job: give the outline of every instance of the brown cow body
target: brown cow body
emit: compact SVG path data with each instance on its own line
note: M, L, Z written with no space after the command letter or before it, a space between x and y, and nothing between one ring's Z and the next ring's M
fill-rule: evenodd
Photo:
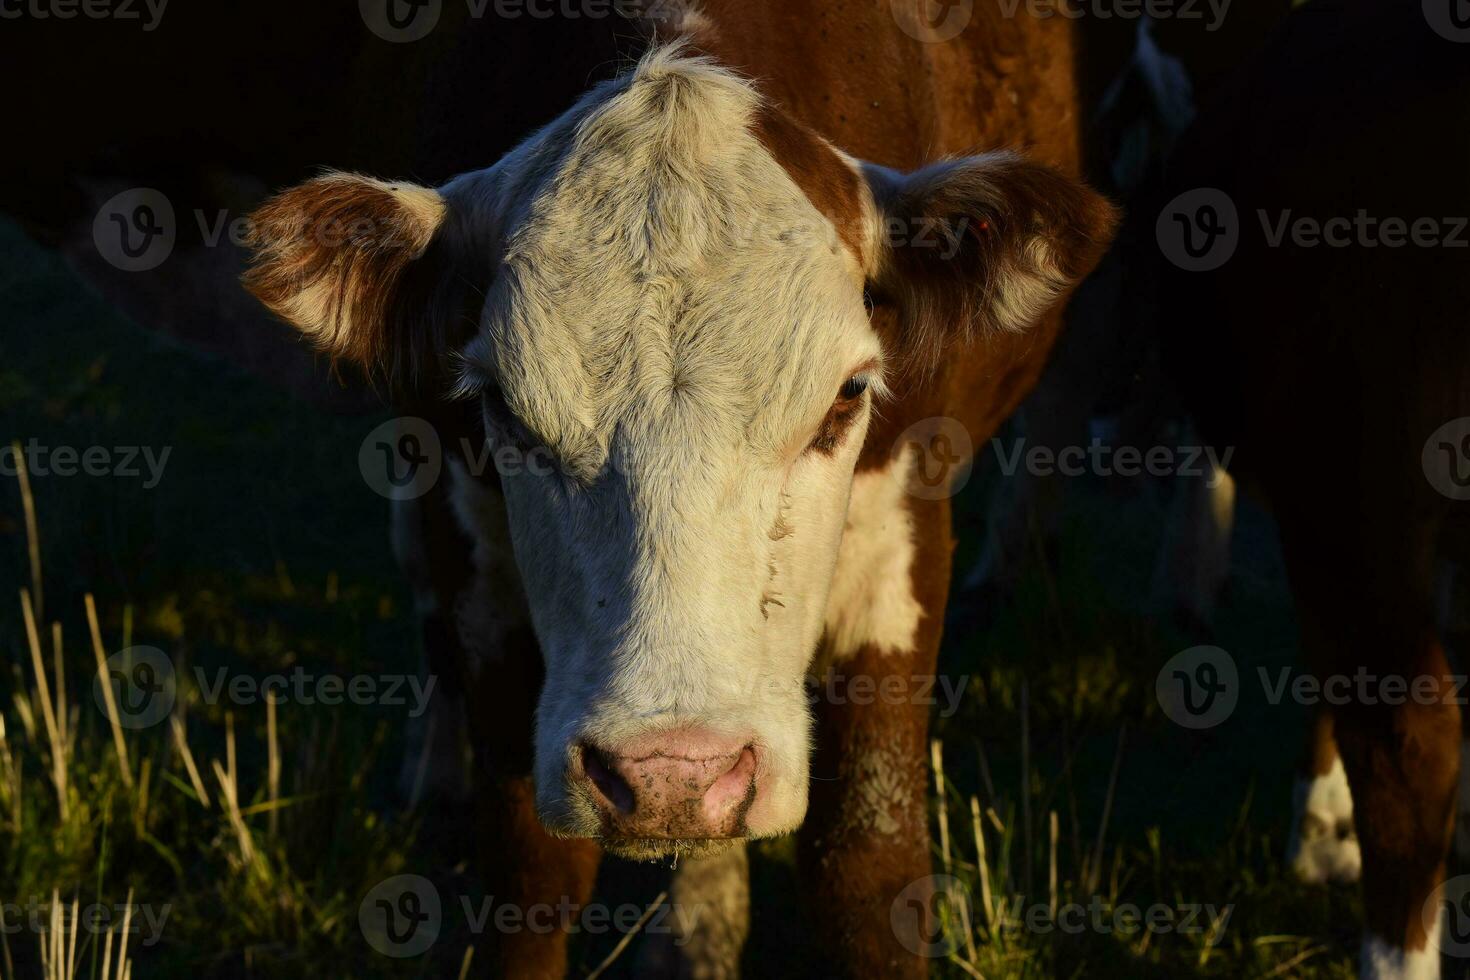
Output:
M1470 412L1470 255L1461 217L1460 245L1450 242L1457 216L1470 215L1470 65L1460 47L1431 32L1417 5L1345 4L1311 4L1293 15L1270 47L1201 118L1174 166L1174 191L1213 186L1229 195L1239 214L1240 245L1215 272L1180 272L1164 320L1175 369L1187 382L1194 410L1217 445L1238 447L1233 469L1268 500L1280 524L1307 663L1317 676L1425 679L1434 696L1394 700L1374 692L1323 711L1314 728L1305 776L1324 780L1343 761L1361 850L1366 919L1364 977L1434 977L1439 972L1434 891L1445 874L1460 753L1459 710L1433 611L1436 560L1466 558L1467 503L1450 497L1457 461L1430 443L1435 431ZM1354 219L1362 212L1376 221L1432 219L1444 244L1366 242L1338 220L1338 242L1269 238L1282 221Z

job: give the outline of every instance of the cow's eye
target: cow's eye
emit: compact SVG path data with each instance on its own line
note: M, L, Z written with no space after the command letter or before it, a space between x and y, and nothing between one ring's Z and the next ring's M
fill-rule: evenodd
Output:
M840 390L839 395L839 400L850 401L855 400L863 395L869 387L869 378L863 373L852 377L846 381Z

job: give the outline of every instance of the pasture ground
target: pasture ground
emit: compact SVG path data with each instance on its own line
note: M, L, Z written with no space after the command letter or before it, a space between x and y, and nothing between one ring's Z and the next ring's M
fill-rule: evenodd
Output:
M185 737L209 802L201 800L168 724L125 734L135 786L123 785L108 722L89 691L96 669L83 597L95 595L106 652L141 643L167 650L179 665L256 676L302 667L316 674L404 674L418 662L409 598L388 551L387 506L358 476L357 447L381 417L330 417L221 362L178 347L122 317L10 223L0 224L0 444L36 437L50 446L172 447L164 479L152 490L127 477L32 477L45 573L40 641L52 689L64 677L65 814L52 775L53 752L17 594L30 584L25 521L16 478L0 477L0 901L125 902L170 909L160 942L127 950L138 977L455 977L477 936L451 904L438 943L416 960L377 955L358 931L358 904L375 883L400 872L428 875L445 895L482 896L465 858L474 829L463 814L407 807L395 790L404 747L402 707L282 705L276 717L280 802L269 806L270 737L266 706L213 706L187 681ZM1030 563L1016 598L1000 610L959 609L941 669L970 679L959 712L936 723L948 789L933 805L947 808L951 873L971 891L973 931L933 964L937 977L1352 977L1361 911L1355 892L1299 886L1282 869L1293 771L1306 718L1302 708L1272 706L1255 686L1224 726L1193 734L1164 718L1152 689L1159 666L1191 641L1148 617L1145 601L1163 515L1157 486L1074 480L1052 561ZM1269 518L1247 507L1239 529L1234 572L1215 635L1247 674L1294 665L1295 629ZM752 976L779 977L822 962L806 940L788 840L753 848ZM1053 903L1230 908L1222 929L1188 933L1043 930L1024 926L1028 907ZM47 934L30 926L0 935L0 978L42 977ZM994 472L983 470L959 498L960 569L972 563ZM611 868L605 894L643 904L658 894L657 869ZM970 798L982 809L990 891L1000 925L982 913ZM102 940L83 931L76 946L76 976L101 976ZM583 938L573 949L581 977L606 957L616 936ZM61 671L52 662L51 622L61 624ZM1052 813L1056 821L1056 888L1050 887ZM606 975L627 975L632 949Z

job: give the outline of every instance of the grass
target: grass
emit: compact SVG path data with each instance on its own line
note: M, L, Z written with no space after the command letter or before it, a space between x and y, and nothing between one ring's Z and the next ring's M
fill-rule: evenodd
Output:
M479 900L461 817L408 806L394 789L405 754L403 711L380 706L315 710L299 705L224 707L205 698L192 667L256 676L300 667L318 673L411 672L417 663L409 600L388 553L385 506L357 476L356 447L379 419L328 417L219 362L179 349L121 317L47 253L1 222L0 443L40 436L48 445L173 447L166 478L150 490L129 479L32 477L26 494L16 478L0 478L0 801L0 902L35 903L38 925L0 935L0 980L151 977L460 976L478 938L457 916L425 956L401 961L373 953L358 927L358 905L376 882L400 873L426 874L449 893ZM1051 560L1030 562L1014 597L979 627L951 631L941 669L971 681L957 714L934 723L934 871L951 877L937 977L1351 977L1360 911L1355 892L1300 887L1282 869L1292 768L1304 719L1248 698L1227 725L1189 734L1162 718L1151 689L1157 666L1188 642L1149 618L1141 603L1159 527L1158 502L1134 488L1077 483ZM1238 568L1216 638L1247 670L1293 662L1294 630L1268 521L1247 514ZM753 848L754 919L746 972L770 978L821 970L821 951L807 949L789 839ZM101 655L138 646L158 647L179 663L176 722L127 730L91 689ZM1043 931L1025 923L1032 909L1126 905L1231 908L1218 928L1187 932ZM960 569L972 559L993 477L982 474L959 500ZM617 935L575 944L576 976L587 976L616 951ZM125 930L146 913L166 917L157 943ZM114 910L107 926L78 930L73 923L90 906ZM646 906L662 886L638 878L627 898ZM603 975L627 976L636 938Z

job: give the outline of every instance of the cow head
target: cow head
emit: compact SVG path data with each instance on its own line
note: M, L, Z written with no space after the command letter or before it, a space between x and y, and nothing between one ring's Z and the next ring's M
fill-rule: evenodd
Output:
M1008 154L960 158L907 175L849 159L763 101L749 82L707 60L661 47L625 77L602 86L491 169L463 176L436 190L336 174L285 192L255 216L256 264L246 280L257 296L335 355L359 361L401 386L451 379L445 395L479 400L491 442L542 462L500 473L514 548L546 668L534 732L536 794L542 821L556 834L600 837L613 850L653 856L717 839L767 836L793 830L805 815L811 721L803 680L818 643L859 451L895 361L923 359L966 332L1025 329L1094 263L1112 227L1111 207L1073 180ZM874 305L890 310L891 330L875 328Z

